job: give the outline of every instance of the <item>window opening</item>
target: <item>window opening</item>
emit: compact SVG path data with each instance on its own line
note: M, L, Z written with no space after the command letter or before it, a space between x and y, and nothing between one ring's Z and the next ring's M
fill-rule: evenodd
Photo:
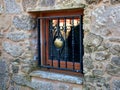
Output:
M39 66L42 67L51 68L64 70L68 70L78 72L83 72L83 58L82 60L83 54L83 36L82 19L82 15L77 15L73 16L57 16L43 17L39 17L37 21L38 25L38 48Z

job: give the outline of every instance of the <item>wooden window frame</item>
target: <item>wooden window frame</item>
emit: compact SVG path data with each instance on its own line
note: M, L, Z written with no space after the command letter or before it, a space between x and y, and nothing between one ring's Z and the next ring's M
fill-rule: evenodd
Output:
M45 18L43 17L57 16L63 16L78 15L83 15L83 9L72 9L70 10L64 10L52 11L48 11L44 12L46 11L41 12L39 16ZM42 51L41 49L41 54L42 58L41 56L41 62L39 62L43 65L47 64L45 63L47 62L51 67L51 60L47 59L49 58L48 53L48 43L46 44L47 47L44 51L44 47L45 49L44 45L41 45L40 49L41 47ZM48 32L45 34L44 30L43 32L44 22L41 22L41 28L39 29L43 30L38 32L40 32L42 37L40 38L42 38L41 42L42 40L42 44L44 40L42 35L46 35L46 38L47 42L48 42L48 36L49 38L48 33ZM73 66L72 67L73 63L71 62L67 62L67 64L68 68L72 68ZM56 60L53 61L53 66L56 67L58 66L58 61ZM61 67L65 67L65 61L60 61L60 63ZM76 63L75 64L75 69L76 69L80 68L80 64ZM48 22L45 22L46 24L48 27ZM48 29L47 27L45 28ZM48 56L45 56L46 55Z

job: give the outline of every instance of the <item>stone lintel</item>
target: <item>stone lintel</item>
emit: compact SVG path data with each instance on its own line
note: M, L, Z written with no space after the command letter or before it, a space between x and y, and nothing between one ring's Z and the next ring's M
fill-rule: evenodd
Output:
M60 8L62 7L58 8L48 7L39 7L34 9L30 8L29 7L26 11L29 13L39 12L48 11L55 11L59 10L57 11L62 10L66 10L70 9L68 10L73 9L84 9L85 7L85 5L83 3L81 6L77 7L78 6L74 7L66 7Z

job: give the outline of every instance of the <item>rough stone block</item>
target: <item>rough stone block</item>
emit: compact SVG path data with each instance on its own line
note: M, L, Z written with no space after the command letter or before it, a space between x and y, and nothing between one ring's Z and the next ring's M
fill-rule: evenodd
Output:
M120 0L111 0L111 4L119 4L120 2Z
M31 66L27 64L23 64L21 67L21 71L25 73L29 73L31 70Z
M113 55L120 55L120 45L114 44L116 45L111 46L110 51Z
M103 38L98 35L96 35L92 33L88 33L87 36L86 35L84 42L85 40L85 46L89 46L98 47L100 44L101 46L101 44L103 40Z
M120 68L120 57L112 57L112 58L111 62L117 66L119 66Z
M5 62L4 61L0 61L0 90L6 90L8 86L7 85L9 76L8 75L7 66Z
M29 78L28 80L26 76L21 74L22 75L14 75L12 78L13 81L17 84L26 86L27 85L30 83L29 80Z
M113 80L112 85L113 86L112 90L120 90L120 80Z
M113 37L108 39L112 42L116 42L120 43L120 38Z
M40 6L54 6L55 2L55 0L40 0Z
M12 65L12 72L14 73L18 73L19 69L19 66L15 65Z
M85 1L89 4L91 4L96 3L94 4L98 3L97 4L102 0L87 0Z
M4 2L6 5L6 12L9 13L20 13L21 12L21 8L20 7L15 1L16 0L4 0Z
M69 90L69 86L66 84L67 85L63 84L59 84L59 90Z
M4 42L2 46L3 46L4 50L11 55L15 57L16 57L20 56L23 52L23 51L22 47L18 44L16 44L16 45L8 42Z
M35 8L35 6L37 2L37 0L22 0L22 5L25 12L28 8Z
M115 76L119 76L120 74L120 68L112 65L110 64L109 63L106 67L106 70L108 74Z
M92 57L87 56L89 57L85 57L83 58L84 60L83 59L84 68L93 69L94 68L93 61L91 58Z
M9 39L17 42L18 41L25 40L23 39L29 38L29 35L26 33L19 31L17 32L12 32L8 33L6 37L9 38Z
M120 36L120 32L119 30L120 26L119 25L120 17L119 12L120 14L120 7L119 5L115 6L109 6L109 7L105 5L101 6L97 8L93 11L92 12L92 18L94 22L92 23L92 27L91 31L100 35L108 37L109 36L114 36L112 37L117 36L119 37ZM105 13L107 14L104 14Z
M95 59L99 61L106 60L108 58L109 54L108 52L102 51L104 52L100 51L102 52L97 52L95 55Z
M31 16L27 15L22 15L20 16L15 16L13 20L13 23L17 29L24 30L33 30L35 28L36 24L35 18L34 20Z
M102 76L104 73L104 71L102 70L93 70L93 75L98 76Z

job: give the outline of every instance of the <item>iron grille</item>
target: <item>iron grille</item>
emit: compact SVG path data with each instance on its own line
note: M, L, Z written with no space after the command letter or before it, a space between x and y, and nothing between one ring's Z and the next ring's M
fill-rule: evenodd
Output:
M38 37L38 57L39 61L38 62L40 67L50 68L54 69L67 70L78 72L84 73L83 72L83 38L82 15L78 15L74 16L60 16L44 17L40 17L37 19Z

